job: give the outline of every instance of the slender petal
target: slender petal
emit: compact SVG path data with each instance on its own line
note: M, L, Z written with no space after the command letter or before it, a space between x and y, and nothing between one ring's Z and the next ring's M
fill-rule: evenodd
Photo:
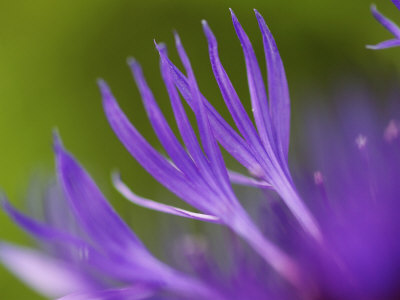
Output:
M237 134L231 127L204 97L203 95L202 97L209 115L209 119L215 135L223 147L233 156L246 167L250 169L258 163L254 156L255 155L245 142L242 137ZM170 69L173 76L173 80L183 97L193 110L193 102L189 84L187 79L174 64L170 61L166 55L166 53L160 52L161 59L164 59Z
M246 140L250 142L253 147L257 146L262 149L260 141L255 129L242 104L234 88L219 59L216 39L206 21L202 21L203 29L208 42L210 59L215 78L220 88L222 95L227 106L239 130Z
M12 206L6 199L2 199L2 207L7 214L21 227L35 237L41 240L48 242L63 243L61 244L70 245L79 248L85 248L88 246L86 242L68 233L39 222L21 213Z
M287 81L282 61L274 39L264 20L256 9L255 12L259 25L262 34L268 73L268 83L270 106L271 119L275 130L276 137L280 146L280 153L282 153L281 162L287 161L288 149L289 149L290 127L290 100Z
M153 95L146 82L139 64L134 60L130 58L129 64L139 89L140 90L145 108L150 121L161 143L177 167L189 175L189 177L197 177L198 172L196 167L173 133L156 102Z
M140 206L166 213L183 217L214 223L220 223L220 219L215 216L192 212L175 207L157 202L147 199L141 197L132 192L132 191L120 178L119 174L114 173L112 177L113 183L115 187L125 198L134 203Z
M70 265L67 265L65 261L59 260L46 255L40 252L2 242L0 244L0 262L4 265L12 272L27 284L47 297L54 298L75 292L89 289L91 286L81 275L77 270L72 269Z
M59 300L111 300L123 299L136 300L147 299L154 295L156 288L144 285L134 285L136 286L127 287L116 289L112 289L97 291L93 291L74 293L58 299Z
M380 43L376 45L367 45L367 48L373 50L380 50L389 48L396 47L400 46L400 39L392 39Z
M182 62L188 75L189 84L191 88L191 93L196 107L194 110L199 128L200 136L206 155L210 162L210 167L213 171L215 175L215 182L221 185L221 187L224 191L229 199L235 198L230 185L226 168L222 155L211 128L202 98L191 66L190 62L181 42L179 36L175 33L176 46Z
M95 183L88 174L69 153L65 151L58 136L55 134L54 146L56 157L57 172L58 178L66 196L78 220L81 225L89 235L94 243L113 253L119 253L121 252L128 253L144 247L140 241L124 222L120 218L108 203Z
M179 197L186 200L192 205L198 204L198 197L192 196L200 194L204 196L203 191L195 188L191 182L182 172L177 169L149 145L136 129L129 121L118 105L105 82L100 81L99 85L103 98L103 104L106 115L111 126L123 144L135 159L156 179L162 184L173 192Z
M264 181L255 180L255 179L237 172L229 170L228 174L231 182L235 184L243 185L247 186L251 186L255 187L262 188L272 189L272 186L268 183Z
M247 35L243 29L232 9L230 10L234 27L242 46L246 64L248 82L252 105L252 109L254 117L260 137L265 147L271 151L271 147L276 147L275 142L272 137L272 133L270 115L266 91L263 81L262 75L251 43Z
M372 5L371 7L371 11L375 19L390 32L397 38L400 39L400 28L393 22L381 14L377 9L375 5Z
M177 124L181 134L181 136L188 150L188 152L193 159L200 173L207 184L213 191L217 191L218 188L212 174L210 163L204 155L195 133L189 121L173 82L170 70L166 62L167 57L165 46L156 45L162 59L161 62L161 70L171 102Z
M392 0L393 4L400 10L400 0Z

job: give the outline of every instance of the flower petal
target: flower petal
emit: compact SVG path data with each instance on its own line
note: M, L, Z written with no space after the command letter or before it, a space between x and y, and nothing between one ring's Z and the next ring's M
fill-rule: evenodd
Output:
M80 248L86 248L87 246L86 242L66 232L61 231L46 224L43 224L21 213L12 206L4 197L1 201L1 205L4 210L13 220L16 223L22 228L36 238L48 242L63 243L61 244L69 245Z
M252 46L250 41L234 13L232 9L230 9L234 27L242 47L245 59L247 72L248 82L250 93L253 113L254 117L260 137L266 149L271 149L271 147L275 147L273 138L272 137L272 133L270 115L266 91L263 81L264 81Z
M198 213L192 212L175 207L168 205L160 203L147 199L141 197L133 193L131 189L121 180L119 174L114 173L112 177L113 184L118 191L127 199L132 202L140 206L166 213L183 217L214 223L220 223L219 218L215 217L215 216Z
M380 13L377 9L375 5L372 5L371 7L371 11L375 19L391 33L397 38L400 39L400 29L396 24L386 17Z
M210 163L205 156L199 143L196 135L190 123L180 99L179 95L175 88L169 66L166 61L168 59L165 46L156 44L156 47L160 54L161 60L161 71L169 96L179 130L190 155L196 164L199 172L205 180L211 189L215 190L215 181L211 173Z
M104 81L99 81L99 85L103 99L103 104L106 116L112 128L122 143L131 154L142 166L148 172L158 181L178 196L196 207L199 201L199 195L203 195L206 200L206 194L201 189L197 189L190 180L190 178L186 177L183 173L172 165L154 149L153 149L136 129L129 121L118 105L109 88Z
M260 141L256 131L241 102L227 74L220 61L218 54L217 41L206 21L202 21L203 29L207 39L209 48L209 54L211 63L215 78L218 84L223 97L226 104L239 130L244 137L253 147L257 146L262 149ZM260 150L264 153L266 151Z
M392 2L400 11L400 0L392 0Z
M257 162L251 150L242 137L237 134L232 128L203 96L202 97L208 112L210 122L216 137L223 147L243 165L248 168L252 168ZM168 58L164 52L164 58L170 69L176 86L179 90L183 97L193 110L193 101L188 80L181 72ZM161 51L159 55L163 54Z
M194 109L199 129L200 136L204 150L210 163L210 169L212 169L214 173L214 183L219 186L229 199L234 199L233 191L229 183L225 162L224 161L222 155L211 128L202 98L192 69L191 64L178 35L175 32L175 37L176 45L179 55L188 75L189 84L191 88L192 99L194 102L195 109Z
M158 138L176 166L183 172L190 177L198 177L197 169L193 162L179 142L175 136L156 102L152 93L146 82L140 65L134 60L130 58L129 64L141 94L146 111L150 121L156 133Z
M79 223L89 236L94 243L103 249L112 253L126 253L140 249L144 249L143 244L122 220L109 204L93 180L89 175L79 164L62 146L58 136L54 136L54 146L56 157L57 174L60 184L71 207Z
M397 47L400 46L400 39L392 39L380 43L376 45L369 45L365 46L369 49L374 50L388 49L387 48Z
M0 244L0 260L3 265L23 281L37 291L46 296L52 298L63 296L75 292L89 289L91 286L81 274L72 268L63 261L56 259L34 250L13 245L2 242Z
M257 187L260 188L273 189L272 185L264 181L257 180L248 176L242 174L231 170L229 170L228 173L230 180L232 183L241 185Z
M281 155L281 163L286 162L289 148L290 128L290 100L287 81L282 61L274 39L265 22L262 16L255 10L256 17L262 34L265 54L267 64L269 99L270 111L272 123L276 133L276 138L278 139L280 147L280 155L282 152L283 158Z
M158 289L145 285L138 285L140 284L134 286L117 289L111 289L98 291L94 291L75 293L66 296L58 299L59 300L106 300L127 299L134 300L147 299L154 295L155 290Z

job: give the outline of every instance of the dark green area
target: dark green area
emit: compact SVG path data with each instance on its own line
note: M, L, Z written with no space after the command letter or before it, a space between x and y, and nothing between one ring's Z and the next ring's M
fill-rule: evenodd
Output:
M158 254L161 245L154 237L159 231L160 221L158 213L132 206L114 192L109 179L110 171L117 168L138 194L164 201L176 202L173 196L166 192L132 159L113 134L104 117L95 80L100 76L108 81L121 105L135 124L156 147L160 148L151 130L125 60L132 55L141 62L146 76L168 118L172 120L167 97L158 70L158 57L153 44L153 39L166 42L175 61L177 56L173 48L172 29L178 30L190 56L202 91L221 111L226 112L209 64L206 42L199 22L206 18L219 40L221 59L244 102L249 103L242 52L231 23L228 8L233 8L252 40L260 60L264 65L261 39L252 9L257 8L264 16L276 39L287 70L294 111L310 104L314 93L329 94L337 82L348 76L362 79L379 88L391 81L400 67L399 49L375 52L364 49L366 44L379 42L391 36L371 17L368 0L302 0L194 1L182 0L132 1L78 0L60 1L41 0L11 1L1 0L0 5L0 185L13 203L22 208L32 176L51 176L53 168L53 156L51 146L51 132L54 127L58 128L66 146L76 155L92 174L112 203L151 249ZM1 299L41 299L1 267L0 272ZM2 212L0 218L0 239L25 244L31 242ZM400 23L400 14L388 0L378 0L376 4L381 11Z

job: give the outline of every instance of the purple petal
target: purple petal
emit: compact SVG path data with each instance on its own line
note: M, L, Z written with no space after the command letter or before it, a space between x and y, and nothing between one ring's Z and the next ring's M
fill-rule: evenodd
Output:
M141 94L146 111L150 121L158 137L164 148L176 166L190 177L198 177L198 173L196 167L173 133L155 100L153 95L144 78L141 67L136 61L131 59L129 62L131 69Z
M233 24L236 32L241 44L245 58L248 81L252 105L252 110L259 134L264 145L267 149L271 149L271 144L275 147L272 137L270 114L268 106L268 103L266 91L263 81L264 81L251 43L249 39L238 20L233 11L230 8Z
M270 111L272 123L275 130L280 147L281 152L285 156L281 157L281 161L287 161L290 133L290 100L287 81L282 61L277 47L275 41L264 20L257 10L255 10L256 17L262 34L268 73L268 85L270 105Z
M161 60L161 71L171 102L177 124L183 140L187 148L190 155L193 159L197 166L200 174L206 179L208 185L215 186L215 182L210 173L211 169L208 160L204 155L195 133L189 121L179 96L174 85L170 69L166 62L167 58L166 50L164 46L160 46L156 44L156 46L160 54Z
M232 183L241 185L250 186L261 188L273 189L272 185L264 181L257 180L255 179L237 172L229 170L228 174L229 178Z
M191 64L178 35L175 34L176 45L179 55L188 75L188 79L195 108L194 110L198 124L200 136L204 150L210 162L210 167L213 171L215 175L213 182L221 187L229 198L234 198L232 190L230 186L226 168L222 155L211 129L210 125L203 101L194 75Z
M183 217L214 223L220 223L219 218L214 216L192 212L175 207L168 205L160 203L147 199L141 197L133 193L129 188L120 178L119 174L114 174L112 177L114 186L125 198L134 203L140 206L166 213Z
M87 233L94 243L95 243L103 249L112 253L128 253L144 247L140 241L124 222L120 218L107 201L95 183L89 175L69 153L62 146L58 136L54 136L54 147L56 158L57 173L60 184L79 223Z
M380 43L376 45L367 45L367 48L373 50L378 50L385 49L389 48L396 47L400 46L400 39L392 39Z
M372 5L371 7L371 11L375 19L390 32L395 36L395 37L400 38L400 28L394 23L389 19L382 15L377 9L375 5Z
M195 188L190 180L182 172L177 169L149 145L136 129L129 121L118 105L110 90L104 81L99 81L99 85L103 99L103 104L107 119L116 134L122 143L135 159L158 181L181 198L195 206L198 204L199 195L205 196L204 191Z
M2 242L0 244L0 260L3 265L23 281L37 291L46 296L52 298L63 296L73 292L85 290L91 288L90 284L77 272L64 262L30 249L16 246Z
M61 231L46 224L43 224L21 213L12 206L6 199L2 199L2 207L4 210L13 220L17 224L26 231L35 237L41 240L48 242L53 242L62 243L66 245L71 245L75 247L82 248L82 247L86 248L88 246L85 242L78 238L69 234L69 233Z
M250 148L245 142L231 127L203 96L202 97L208 112L210 122L216 137L223 147L242 164L247 168L251 168L255 165L258 164ZM193 110L193 99L190 90L190 86L187 79L171 61L164 55L165 60L169 67L173 76L173 79L175 84L184 98Z
M392 2L400 11L400 0L392 0Z
M134 300L147 299L154 295L156 288L151 287L146 285L137 285L118 289L113 289L97 291L74 293L58 299L60 300L108 300L127 299Z
M218 55L217 42L215 37L208 25L206 21L202 21L203 29L207 39L209 48L209 54L213 72L220 89L225 102L239 130L244 137L253 147L256 146L261 149L260 153L265 152L262 147L257 133L242 104L232 84L221 63Z

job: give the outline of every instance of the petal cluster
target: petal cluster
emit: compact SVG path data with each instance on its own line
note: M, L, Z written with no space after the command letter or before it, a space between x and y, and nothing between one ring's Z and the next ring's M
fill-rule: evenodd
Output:
M376 45L368 45L367 48L374 50L378 50L395 47L400 46L400 28L393 22L378 11L375 5L371 5L371 11L375 19L384 27L394 36L394 38L380 43ZM392 0L393 4L400 10L400 2L397 0Z

